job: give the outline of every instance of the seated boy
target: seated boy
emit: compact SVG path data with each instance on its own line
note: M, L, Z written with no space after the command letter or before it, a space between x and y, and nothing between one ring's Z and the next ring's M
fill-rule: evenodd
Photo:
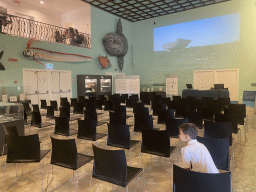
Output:
M190 169L193 171L207 173L219 173L218 169L217 169L213 160L208 150L203 144L198 142L196 139L198 132L197 126L195 124L191 123L185 123L179 126L179 137L180 141L185 142L187 142L187 146L181 149L182 156L181 159L181 167L185 168L186 169Z

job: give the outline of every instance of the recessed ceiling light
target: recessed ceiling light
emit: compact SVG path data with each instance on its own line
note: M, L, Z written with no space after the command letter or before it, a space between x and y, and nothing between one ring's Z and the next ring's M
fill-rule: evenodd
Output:
M45 2L41 1L40 0L40 4L43 4Z

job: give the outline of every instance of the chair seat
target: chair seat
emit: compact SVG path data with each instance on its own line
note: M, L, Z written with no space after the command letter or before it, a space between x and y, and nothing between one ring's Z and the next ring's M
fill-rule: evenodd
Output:
M89 156L82 154L78 153L77 156L78 154L77 163L77 169L78 169L87 163L88 163L94 159L94 157L93 156Z
M52 150L40 150L40 160L41 160Z
M139 174L144 170L142 168L138 168L127 166L127 184L129 184L129 182L130 182ZM124 187L126 187L125 185Z
M7 163L26 163L39 162L51 151L49 150L40 150L40 160L39 161L37 160L30 159L32 160L25 159L21 159L11 160L12 161L8 160Z
M48 127L49 126L54 125L54 123L46 122L44 122L42 123L40 128Z
M96 139L95 140L91 138L93 137L91 137L79 136L78 134L77 138L88 140L95 141L100 139L108 135L106 134L96 133Z
M108 122L97 122L97 126L99 126L107 123Z
M95 178L108 182L114 184L124 187L126 187L129 183L130 182L139 174L144 170L142 168L138 168L127 166L127 180L126 184L123 182L118 181L108 177L100 176L95 174L94 173L92 177Z
M141 151L142 153L146 153L159 156L166 157L170 157L170 155L174 152L177 147L170 146L170 153L166 153L156 152L148 150L146 150L142 149Z
M76 134L77 134L78 131L73 129L69 129L69 133L53 132L55 133L53 134L57 134L66 136L70 136Z
M130 148L129 149L133 148L135 146L141 142L140 140L130 140Z

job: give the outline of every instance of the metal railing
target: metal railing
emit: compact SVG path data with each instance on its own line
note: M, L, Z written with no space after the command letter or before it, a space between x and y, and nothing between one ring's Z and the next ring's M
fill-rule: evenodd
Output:
M17 16L6 14L5 15L0 17L0 33L5 33L9 35L17 36L25 38L33 38L37 40L50 42L59 43L86 48L91 48L91 34L81 33L76 30L72 28L68 28L68 29L48 24L24 18Z

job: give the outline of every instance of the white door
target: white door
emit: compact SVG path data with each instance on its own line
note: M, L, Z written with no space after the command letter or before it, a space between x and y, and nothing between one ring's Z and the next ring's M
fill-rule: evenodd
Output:
M48 75L46 70L29 70L25 69L23 72L24 89L24 93L26 94L28 100L31 100L31 103L34 104L39 104L40 106L40 99L44 99L48 100L49 96L48 87Z
M59 77L60 79L59 83L60 81L60 97L67 97L69 101L72 96L72 92L71 87L72 87L71 82L71 71L61 71Z
M194 89L205 90L210 90L214 85L214 71L195 71L194 74Z
M39 100L46 100L48 103L49 98L49 94L48 77L48 72L46 71L38 71L37 76L37 85L38 83L37 93L39 101L39 104L41 104L41 101Z
M59 106L60 102L60 84L59 71L51 71L51 86L50 93L51 91L51 96L50 100L56 100Z
M32 104L38 104L37 87L38 87L37 82L37 71L31 70L23 70L23 78L24 92L26 96L26 97L29 101L30 99Z

